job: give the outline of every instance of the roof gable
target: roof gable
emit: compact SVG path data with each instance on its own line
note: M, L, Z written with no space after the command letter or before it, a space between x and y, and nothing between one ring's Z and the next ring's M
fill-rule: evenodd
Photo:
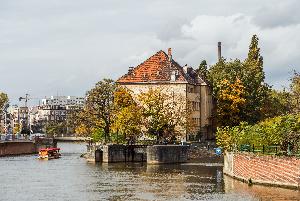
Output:
M170 82L171 80L171 75L172 73L176 73L176 77L175 82L187 82L187 80L183 71L182 67L174 61L171 57L172 56L167 55L164 51L160 50L160 51L153 55L145 61L139 65L134 68L126 74L117 80L118 83L125 83L148 82Z

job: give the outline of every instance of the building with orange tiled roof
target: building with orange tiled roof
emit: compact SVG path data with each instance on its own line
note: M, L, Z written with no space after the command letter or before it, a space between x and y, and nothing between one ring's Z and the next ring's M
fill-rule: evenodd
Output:
M194 127L193 131L187 131L182 128L182 132L183 140L205 140L214 138L213 131L213 102L211 93L211 89L208 83L203 80L196 72L193 68L186 65L182 67L177 62L173 60L171 48L168 49L168 54L161 50L156 53L136 67L129 67L128 72L117 80L117 83L127 88L135 94L133 95L138 95L139 93L144 92L154 87L164 88L167 93L174 93L184 97L183 105L190 103L192 110L190 118Z

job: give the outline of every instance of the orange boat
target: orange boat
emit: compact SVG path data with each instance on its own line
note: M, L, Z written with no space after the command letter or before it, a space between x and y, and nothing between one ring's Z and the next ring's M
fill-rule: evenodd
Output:
M45 149L40 149L39 154L39 155L38 159L47 160L53 159L57 159L61 157L61 156L60 152L59 154L60 148L47 148Z

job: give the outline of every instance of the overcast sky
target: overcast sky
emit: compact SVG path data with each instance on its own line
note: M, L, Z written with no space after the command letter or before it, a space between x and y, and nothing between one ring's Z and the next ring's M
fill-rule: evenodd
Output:
M264 58L264 66L268 83L278 89L287 86L293 69L300 71L300 11L300 0L211 0L127 0L53 0L49 1L33 0L0 0L0 90L8 93L12 102L17 102L17 97L29 93L34 99L52 95L82 95L98 81L105 77L115 79L127 72L129 66L136 66L147 58L161 49L167 52L167 48L171 47L173 51L173 58L181 65L188 64L196 68L204 58L210 64L214 64L217 59L217 42L222 41L222 55L228 59L238 58L242 59L246 57L251 36L256 33L260 40L261 53Z

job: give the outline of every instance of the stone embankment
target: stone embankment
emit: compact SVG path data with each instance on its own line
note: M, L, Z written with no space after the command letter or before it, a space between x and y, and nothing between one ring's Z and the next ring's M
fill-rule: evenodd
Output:
M119 145L115 144L107 145L88 145L88 152L81 156L85 158L90 162L105 162L109 163L118 162L147 162L149 164L177 163L193 162L204 163L214 163L223 164L223 156L216 156L214 149L215 146L211 145L207 146L207 143L194 143L190 145L154 145L150 146L142 145Z
M15 155L32 154L38 153L39 149L49 147L56 147L56 142L51 138L38 138L34 141L4 141L0 142L0 157L3 156Z
M251 184L260 184L274 186L284 187L289 188L300 189L300 159L295 157L278 156L262 155L252 154L254 153L240 152L236 153L230 152L226 152L224 158L224 173L227 175L248 183Z

